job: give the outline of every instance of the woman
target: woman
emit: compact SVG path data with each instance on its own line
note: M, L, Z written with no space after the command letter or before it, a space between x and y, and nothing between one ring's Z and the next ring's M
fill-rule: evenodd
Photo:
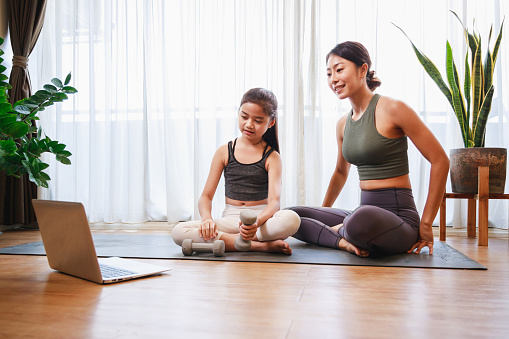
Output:
M294 237L306 242L348 251L362 257L372 254L383 254L409 252L420 253L424 247L429 247L429 253L433 254L433 240L432 223L437 213L445 188L449 166L449 159L438 141L416 113L404 102L372 93L381 83L372 70L368 51L361 43L348 41L338 45L326 56L328 85L340 100L349 99L353 109L337 122L337 139L338 151L336 167L331 179L321 208L305 207L290 208L301 216L301 227ZM419 151L431 164L431 169L428 195L421 220L416 209L410 184L407 150L407 138L412 141ZM361 206L352 212L330 208L340 193L347 179L351 164L357 165L360 180L361 196Z

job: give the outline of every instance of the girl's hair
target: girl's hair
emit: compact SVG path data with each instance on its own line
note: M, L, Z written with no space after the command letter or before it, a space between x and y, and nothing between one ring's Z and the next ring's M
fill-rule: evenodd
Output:
M369 88L372 91L381 85L381 80L375 76L375 71L371 70L370 72L371 64L371 60L369 54L367 50L361 43L351 41L347 41L337 45L327 54L326 59L326 63L331 55L335 55L350 61L354 63L360 68L363 64L367 64L368 70L366 76L366 81Z
M278 102L276 96L270 91L266 89L262 88L253 88L246 92L242 98L240 105L241 106L245 103L253 103L259 105L263 110L266 115L272 120L274 120L274 125L266 131L262 137L265 142L272 147L275 151L280 152L279 148L278 133L277 118L277 114Z

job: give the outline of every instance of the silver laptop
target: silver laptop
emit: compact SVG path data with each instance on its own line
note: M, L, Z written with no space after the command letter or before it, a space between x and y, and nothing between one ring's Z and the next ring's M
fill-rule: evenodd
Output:
M33 199L32 200L48 261L51 268L67 274L102 284L112 283L161 273L171 269L165 267L145 263L129 259L124 259L116 257L106 258L97 258L95 249L84 206L80 203Z

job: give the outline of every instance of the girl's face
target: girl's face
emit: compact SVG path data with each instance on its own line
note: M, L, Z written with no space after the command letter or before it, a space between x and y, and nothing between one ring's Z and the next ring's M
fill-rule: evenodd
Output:
M261 139L263 135L268 129L274 125L275 121L265 114L261 106L254 103L246 102L240 107L239 112L239 116L238 120L239 128L242 133L242 135L250 139Z
M327 77L329 86L339 99L344 99L351 96L364 85L367 86L365 78L367 71L367 65L363 64L360 68L354 63L348 60L332 54L329 58L327 64Z

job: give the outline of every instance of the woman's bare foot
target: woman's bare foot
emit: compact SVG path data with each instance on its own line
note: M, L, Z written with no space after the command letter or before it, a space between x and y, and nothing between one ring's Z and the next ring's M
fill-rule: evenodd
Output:
M338 233L339 233L340 228L344 227L343 226L342 222L341 224L339 224L335 226L329 227L334 230Z
M276 240L272 241L263 242L257 241L252 241L251 246L251 251L267 252L276 253L281 253L289 255L293 254L292 253L292 251L289 245L286 241L282 240Z
M338 245L339 249L344 250L357 255L360 257L365 257L369 256L369 252L367 250L361 249L360 249L354 245L348 242L346 239L342 238L339 242Z

